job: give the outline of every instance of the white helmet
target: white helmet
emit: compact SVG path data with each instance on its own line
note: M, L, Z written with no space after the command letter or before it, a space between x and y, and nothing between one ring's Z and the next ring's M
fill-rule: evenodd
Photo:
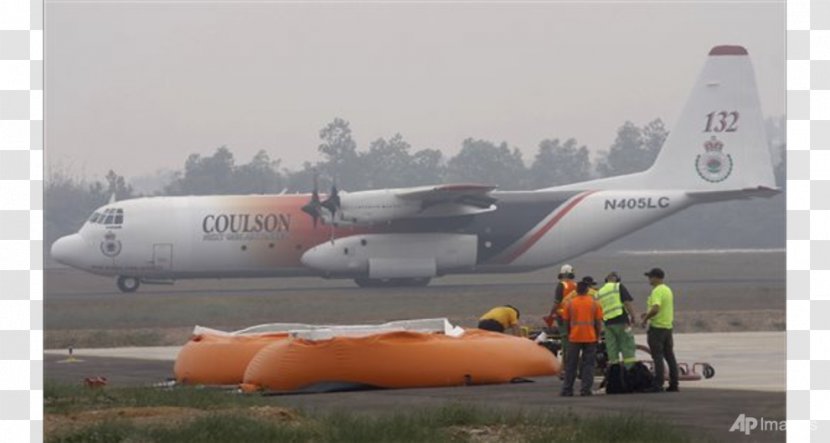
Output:
M572 274L573 272L573 266L569 264L565 264L561 266L560 270L560 274Z

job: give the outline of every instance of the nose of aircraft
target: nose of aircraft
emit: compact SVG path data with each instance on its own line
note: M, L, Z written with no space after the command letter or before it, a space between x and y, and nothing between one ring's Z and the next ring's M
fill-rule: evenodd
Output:
M82 237L78 234L73 234L59 238L53 243L51 249L51 254L52 258L61 263L72 266L77 266L81 259L85 247L85 243Z

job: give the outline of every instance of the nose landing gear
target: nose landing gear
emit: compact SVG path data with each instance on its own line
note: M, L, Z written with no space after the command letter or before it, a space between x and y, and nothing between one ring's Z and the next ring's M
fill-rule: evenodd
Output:
M125 293L131 293L136 292L140 285L140 281L137 277L119 276L117 280L117 285L120 290Z

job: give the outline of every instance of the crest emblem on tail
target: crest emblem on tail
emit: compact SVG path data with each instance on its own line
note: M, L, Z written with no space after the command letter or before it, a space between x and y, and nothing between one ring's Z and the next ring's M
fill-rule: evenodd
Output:
M696 157L696 169L699 176L704 180L711 183L716 183L721 182L730 176L733 168L733 163L732 156L723 152L724 143L713 136L703 144L706 153L700 154Z

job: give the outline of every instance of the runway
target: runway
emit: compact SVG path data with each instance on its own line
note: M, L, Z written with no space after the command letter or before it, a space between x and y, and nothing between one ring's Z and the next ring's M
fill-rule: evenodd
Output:
M128 329L158 330L176 328L179 340L152 344L178 344L187 338L180 333L196 324L237 329L259 323L282 322L357 324L412 318L446 317L456 324L473 327L478 315L494 305L509 303L519 308L527 322L538 323L552 305L555 271L547 269L521 274L452 275L436 279L428 288L357 288L351 281L304 277L300 278L180 281L173 285L144 285L136 294L115 293L113 280L70 269L51 269L46 271L46 293L44 315L48 344L56 344L51 331L62 331L60 337L67 337L80 330L92 334L96 330L106 330L116 334ZM627 255L590 254L573 261L579 275L589 274L600 280L612 268L622 273L624 283L633 294L636 308L642 311L649 289L641 272L656 265L663 266L668 274L667 280L675 292L678 332L707 331L783 330L785 299L784 253L762 252L757 254ZM85 347L82 339L75 347Z
M151 290L144 289L148 296L161 292L160 288L164 288L163 293L168 296L185 295L233 295L274 296L282 293L305 292L319 293L332 292L354 292L359 293L367 290L352 285L347 279L334 286L278 287L266 287L243 289L179 289L174 287L166 288L162 285ZM452 291L476 289L501 290L522 290L549 289L551 284L547 282L539 283L519 283L497 284L493 283L475 284L457 284L437 282L429 287L415 289L422 292L439 291ZM732 286L739 287L751 284L776 284L781 282L779 278L758 278L756 279L736 279L676 280L672 283L682 285L688 288L705 289L715 286ZM73 292L64 292L60 294L61 300L92 300L125 295L117 290L112 291L90 292L83 291Z
M647 285L641 273L657 265L665 268L672 283L698 292L719 287L739 287L751 285L779 286L785 279L784 266L785 254L778 250L759 250L754 253L747 251L702 253L673 253L664 251L594 252L571 261L580 276L591 275L600 280L611 270L620 271L626 284L635 288ZM182 280L172 285L143 285L135 296L200 294L205 295L276 295L293 292L325 292L329 291L366 292L347 279L328 280L320 277L285 277L287 278ZM549 289L556 276L556 269L553 267L536 271L511 274L472 274L450 275L434 279L429 287L416 289L422 291L454 291L475 288L502 289L508 288ZM58 297L62 300L82 300L124 295L116 289L113 278L96 276L58 265L45 271L47 297Z

